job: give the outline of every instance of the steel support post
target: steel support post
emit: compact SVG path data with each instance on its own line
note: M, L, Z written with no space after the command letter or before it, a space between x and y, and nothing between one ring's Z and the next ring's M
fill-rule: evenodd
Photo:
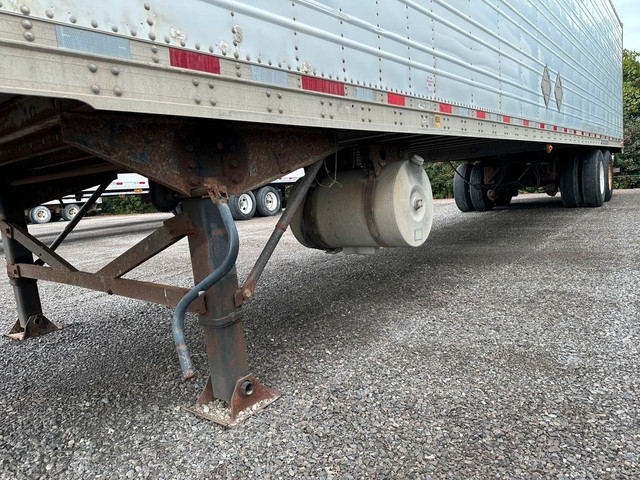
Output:
M203 414L202 410L194 410L195 413L228 426L235 424L244 410L256 411L279 397L279 392L264 387L250 374L247 362L243 328L241 321L241 309L235 305L234 295L239 286L235 266L230 272L203 294L205 301L207 313L198 318L203 327L210 374L209 380L198 403L208 403L216 399L222 400L231 406L231 414L227 419ZM196 230L188 236L194 279L197 284L217 268L223 260L228 248L228 237L219 210L210 199L195 198L184 201L182 205L183 211L188 214Z
M42 335L59 329L60 326L50 321L43 315L41 303L37 285L37 280L25 278L12 278L11 265L20 264L34 264L33 254L25 247L12 238L12 230L10 226L6 226L2 231L3 246L9 274L16 302L18 314L18 319L14 326L6 335L12 338L21 340ZM7 212L0 197L0 218L10 225L15 225L26 230L26 220L23 210Z

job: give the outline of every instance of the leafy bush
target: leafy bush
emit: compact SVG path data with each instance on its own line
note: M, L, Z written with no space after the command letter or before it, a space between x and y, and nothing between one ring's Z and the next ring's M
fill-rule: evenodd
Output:
M156 213L157 211L148 200L148 198L140 195L126 195L128 196L116 197L103 197L103 202L101 206L101 212L104 214L110 214L114 215L123 214L146 213Z
M440 199L453 197L453 186L454 170L451 166L452 164L455 168L459 163L454 163L450 164L446 162L439 162L435 163L425 163L425 170L430 180L434 198Z

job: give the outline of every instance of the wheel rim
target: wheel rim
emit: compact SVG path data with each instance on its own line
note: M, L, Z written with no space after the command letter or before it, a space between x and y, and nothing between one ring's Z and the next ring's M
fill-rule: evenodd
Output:
M36 215L37 219L41 220L45 220L48 216L45 210L41 209L39 209L38 211L37 209Z
M607 177L608 187L610 191L613 190L613 166L611 162L609 162L607 174Z
M601 162L599 165L599 180L600 194L604 196L605 190L605 177L604 166Z
M248 214L252 211L253 205L251 198L248 194L243 194L239 197L238 202L238 209L244 214Z
M79 210L80 209L74 208L72 208L68 210L68 216L72 218L76 216Z
M276 211L278 206L278 201L277 194L273 192L269 192L265 195L264 200L264 204L266 209L271 212Z

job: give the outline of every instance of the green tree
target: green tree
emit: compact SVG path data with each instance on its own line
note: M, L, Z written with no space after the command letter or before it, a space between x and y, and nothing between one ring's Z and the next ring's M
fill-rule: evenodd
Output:
M425 168L431 184L434 198L453 198L453 180L454 172L450 164L446 162L438 162L436 163L425 163Z
M635 188L640 187L640 63L638 59L640 52L633 51L625 49L623 53L623 108L625 152L616 156L615 165L620 168L620 173L615 176L615 183L617 188Z
M623 54L623 116L627 119L636 117L640 115L640 64L638 61L639 52L624 49Z

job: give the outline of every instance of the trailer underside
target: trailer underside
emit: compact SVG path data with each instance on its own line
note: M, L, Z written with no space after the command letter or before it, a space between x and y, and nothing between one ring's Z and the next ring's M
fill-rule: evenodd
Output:
M327 173L367 167L377 174L387 165L419 154L428 162L457 161L481 161L487 179L508 166L510 182L532 164L557 166L559 161L573 154L576 148L561 145L551 148L547 143L465 137L283 127L223 121L95 111L81 102L44 98L0 95L0 219L8 272L17 301L18 319L10 334L15 338L27 338L54 331L60 326L44 316L36 281L41 280L68 284L179 308L195 290L122 278L126 274L181 239L188 238L195 286L211 276L227 261L234 228L225 222L226 197L254 189L298 168L312 166L308 188L323 164ZM54 245L44 245L27 232L24 210L44 202L97 185L107 185L119 171L143 174L153 182L151 197L161 209L174 210L176 216L116 259L107 259L98 272L81 272L54 251L74 227L76 221ZM210 374L198 406L220 399L230 406L228 414L213 415L196 406L193 412L229 426L278 398L279 393L261 385L251 374L246 357L242 323L242 303L251 297L263 267L290 219L283 217L249 283L240 288L234 266L213 284L195 292L195 299L184 308L197 313L204 331ZM558 181L558 169L544 167L544 175L531 176L536 183ZM189 355L184 341L175 342L181 359ZM190 377L188 369L183 365L183 376Z

